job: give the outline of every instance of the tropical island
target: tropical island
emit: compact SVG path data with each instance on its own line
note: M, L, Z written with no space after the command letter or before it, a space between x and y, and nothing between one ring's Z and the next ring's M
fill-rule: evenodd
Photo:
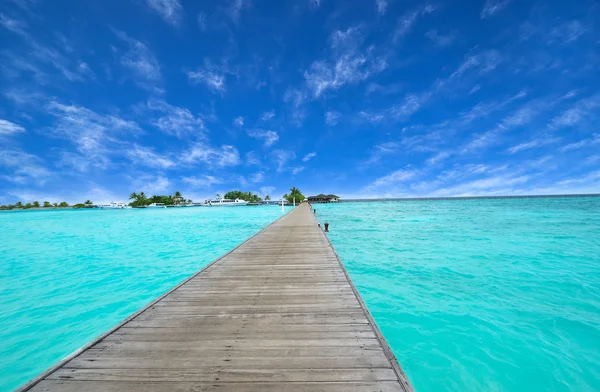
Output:
M135 208L144 208L154 203L166 206L187 206L194 205L193 201L182 196L181 192L177 191L172 195L158 195L148 196L143 192L132 192L129 197L130 201L128 205ZM40 209L72 209L95 208L100 207L89 200L71 205L65 201L59 203L46 201L42 203L36 201L25 203L20 201L13 204L0 205L0 210L17 210ZM263 198L250 191L231 190L224 194L222 198L233 200L238 199L254 203L260 203L264 201L271 201L271 197L267 195ZM290 204L298 204L305 200L305 197L297 187L293 187L282 198ZM221 199L221 195L217 194L217 199Z

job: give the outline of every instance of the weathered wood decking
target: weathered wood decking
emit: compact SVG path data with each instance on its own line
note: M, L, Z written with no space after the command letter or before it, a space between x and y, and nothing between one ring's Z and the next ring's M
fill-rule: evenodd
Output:
M170 391L295 391L299 392L320 391L413 391L351 282L325 234L319 229L309 206L304 203L223 257L216 261L73 356L41 376L23 389L29 391L124 391L147 392Z

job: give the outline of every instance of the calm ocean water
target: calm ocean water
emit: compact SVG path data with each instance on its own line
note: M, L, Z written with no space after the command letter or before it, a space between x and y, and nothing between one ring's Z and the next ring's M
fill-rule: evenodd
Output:
M155 298L282 215L280 206L216 208L184 208L137 210L14 211L0 213L0 391L12 390L104 332Z
M499 199L359 203L315 206L320 222L329 221L332 241L368 307L417 391L600 391L600 198Z
M600 391L600 198L524 199L363 203L315 206L319 220L331 222L330 237L375 318L417 391ZM13 389L83 345L281 215L279 207L159 210L0 212L0 391Z

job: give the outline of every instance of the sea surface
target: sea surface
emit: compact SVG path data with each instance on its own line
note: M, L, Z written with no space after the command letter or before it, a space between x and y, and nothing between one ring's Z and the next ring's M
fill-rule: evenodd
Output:
M577 198L486 199L351 203L316 205L318 220L330 223L330 238L364 300L417 392L432 391L600 391L600 197Z
M282 215L281 208L276 206L217 208L175 208L163 209L12 211L0 212L0 391L9 391L26 382L90 341L215 259L228 251Z
M315 205L320 222L330 222L330 238L367 305L417 392L432 391L600 391L600 198L549 198L545 199L511 199L443 200ZM0 214L0 392L16 388L91 340L282 215L279 206L225 208L191 208L144 210L11 211Z

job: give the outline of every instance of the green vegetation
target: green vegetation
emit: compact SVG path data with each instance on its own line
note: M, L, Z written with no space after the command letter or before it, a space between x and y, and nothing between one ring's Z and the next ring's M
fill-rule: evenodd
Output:
M270 196L268 195L266 196L265 197L266 202L267 201L271 200Z
M60 204L56 203L51 204L51 203L45 200L41 206L39 201L34 201L31 203L22 204L24 203L20 201L14 204L0 205L0 210L26 209L37 208L55 208L60 207L64 208L69 206L67 202L61 202ZM92 205L88 199L89 205L82 204L87 207L91 207Z
M233 199L231 200L239 199L251 202L259 202L262 200L258 195L254 194L251 192L244 192L237 190L233 190L235 191L230 191L228 192L224 195L224 199ZM216 196L219 197L219 195Z
M292 187L289 194L286 194L282 197L285 199L290 203L293 203L295 199L295 203L298 204L302 202L305 198L305 197L298 188L294 187Z
M144 192L137 193L133 192L128 199L133 200L129 205L133 207L144 207L149 205L153 203L161 203L167 205L178 205L193 202L190 200L186 200L178 190L174 195L167 195L169 196L161 195L155 195L148 198Z

